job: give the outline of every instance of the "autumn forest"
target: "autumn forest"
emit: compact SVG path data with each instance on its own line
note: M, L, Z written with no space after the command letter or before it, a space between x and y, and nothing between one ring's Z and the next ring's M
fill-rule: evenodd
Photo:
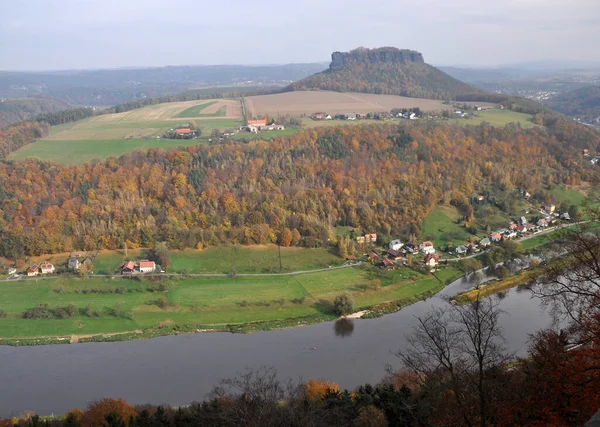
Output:
M0 165L0 225L5 237L0 244L0 255L11 258L63 251L147 247L164 240L171 248L203 247L229 242L260 244L278 241L282 232L309 247L326 246L333 226L345 226L413 240L420 238L422 224L431 209L439 203L466 206L465 200L483 187L492 185L504 191L522 188L532 191L543 184L556 183L576 185L584 181L596 183L600 180L598 170L580 157L583 147L595 152L600 145L600 138L592 131L557 116L538 114L536 120L541 126L528 130L512 125L498 129L485 125L465 127L427 122L417 125L375 125L310 129L285 139L195 147L171 151L153 149L80 166L65 166L34 159L18 162L3 161ZM24 122L2 130L2 156L47 132L47 124Z

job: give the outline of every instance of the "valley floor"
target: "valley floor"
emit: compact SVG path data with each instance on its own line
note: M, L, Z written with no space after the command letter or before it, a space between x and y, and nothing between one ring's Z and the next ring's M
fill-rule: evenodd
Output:
M177 276L124 278L116 276L80 278L66 275L42 279L6 281L0 283L0 310L4 311L0 323L0 343L20 345L89 340L115 340L148 337L186 331L246 331L281 328L335 319L333 300L337 295L347 292L353 296L356 310L366 309L383 303L403 301L410 303L439 291L445 285L463 274L455 267L447 267L434 275L421 273L405 267L394 271L385 271L369 265L342 266L344 261L322 250L283 248L282 257L285 272L307 270L303 273L281 276L275 268L275 246L260 247L225 247L202 251L173 251L173 267L169 270L193 274L206 273L229 273L221 277ZM116 251L105 251L98 256L95 266L105 274L110 274L124 256ZM262 274L258 276L238 276L227 269L223 260L237 252L238 261L230 260L230 265L236 265L239 274ZM129 251L129 258L141 255L142 251ZM36 308L34 318L26 318L25 312L33 313Z

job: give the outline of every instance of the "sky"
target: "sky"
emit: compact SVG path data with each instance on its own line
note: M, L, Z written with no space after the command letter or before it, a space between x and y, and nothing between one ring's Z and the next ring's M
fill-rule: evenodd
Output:
M275 64L329 61L332 51L347 51L360 46L369 47L392 46L417 50L423 53L426 62L438 65L492 66L541 60L580 60L600 62L600 2L596 0L258 0L0 0L0 70L38 70L110 68L142 66L230 64Z

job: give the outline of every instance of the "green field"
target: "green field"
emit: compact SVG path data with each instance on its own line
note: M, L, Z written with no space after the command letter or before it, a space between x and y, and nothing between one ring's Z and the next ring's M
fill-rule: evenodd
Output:
M208 106L213 105L217 102L216 101L213 101L199 105L194 106L187 109L175 115L174 117L179 118L191 118L198 117L202 116L201 111L208 107ZM225 113L221 114L225 116Z
M580 206L585 202L586 198L583 194L576 190L563 187L556 187L550 191L555 200L557 204L561 204L562 202L566 202L569 204L574 204Z
M44 160L69 164L81 164L96 159L102 159L113 156L117 157L136 150L147 150L151 148L160 148L169 149L182 146L206 144L213 130L222 130L239 126L242 122L239 102L234 100L220 100L175 102L154 105L121 113L101 115L88 118L75 122L52 127L48 136L31 144L26 145L9 156L9 160L20 160L29 157L37 157ZM201 137L194 140L171 140L160 138L167 130L187 125L191 119L201 131ZM201 115L199 111L217 103L223 104L215 113ZM194 117L186 117L190 111L198 111Z
M458 222L462 216L458 210L452 206L447 206L437 205L431 212L423 223L422 236L426 239L431 239L435 246L446 245L449 241L455 244L463 244L468 237L468 233L465 227Z
M201 251L191 249L172 252L172 265L168 272L189 273L233 273L267 273L280 272L279 251L277 245L252 246L231 245L227 246L211 247ZM318 269L341 265L344 261L324 249L281 248L281 272L286 272Z
M98 158L102 159L110 157L118 157L124 154L138 150L147 150L151 148L158 148L167 149L194 145L205 144L207 140L201 140L147 139L121 139L119 140L111 140L55 141L43 140L32 143L25 146L10 156L10 160L20 160L30 157L34 157L53 162L69 164L82 164Z
M310 249L295 247L287 247L281 248L281 271L280 267L280 254L278 246L272 244L247 246L237 245L214 246L203 250L190 249L170 251L172 265L166 271L170 273L184 273L188 274L211 273L225 274L238 273L272 273L315 270L342 265L344 261L324 248ZM104 250L97 253L78 252L81 258L89 256L94 259L94 274L110 275L118 272L118 267L125 261L151 258L151 251L147 249L129 249L126 256L123 250ZM66 265L69 253L29 257L22 266L21 272L33 263L51 262L57 267ZM4 264L9 265L13 261L3 260Z
M148 280L93 278L86 279L64 278L17 282L0 283L0 308L6 315L0 319L0 339L47 337L109 333L140 330L157 330L168 325L195 325L199 328L223 329L225 325L284 320L308 316L333 316L332 300L340 293L349 292L354 295L356 309L388 301L412 297L439 290L442 286L436 278L406 269L390 272L356 267L290 276L194 278L165 280L163 291L156 290L157 283ZM49 305L50 309L73 304L81 311L72 317L63 319L26 319L21 316L24 311L43 303ZM169 302L161 308L155 302L162 296ZM86 315L84 309L89 305L95 313L92 317ZM379 285L376 290L371 285L376 280ZM113 312L117 306L119 313Z

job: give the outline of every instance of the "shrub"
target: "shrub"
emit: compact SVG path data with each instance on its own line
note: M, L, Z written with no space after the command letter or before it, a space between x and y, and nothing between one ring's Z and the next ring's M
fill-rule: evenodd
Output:
M290 301L295 304L303 304L306 298L305 296L301 296L303 297L291 299Z
M0 318L2 318L6 316L6 312L5 314L4 310L0 309Z
M352 313L354 310L354 302L350 294L346 293L337 296L334 301L334 309L337 315L346 315Z
M71 302L65 309L67 313L70 317L77 315L79 313L79 309L73 304Z
M52 313L49 308L49 304L39 304L37 307L27 310L23 313L22 317L26 319L51 319L54 317Z
M84 314L89 317L94 317L95 315L95 313L92 308L90 304L88 304L84 310Z

